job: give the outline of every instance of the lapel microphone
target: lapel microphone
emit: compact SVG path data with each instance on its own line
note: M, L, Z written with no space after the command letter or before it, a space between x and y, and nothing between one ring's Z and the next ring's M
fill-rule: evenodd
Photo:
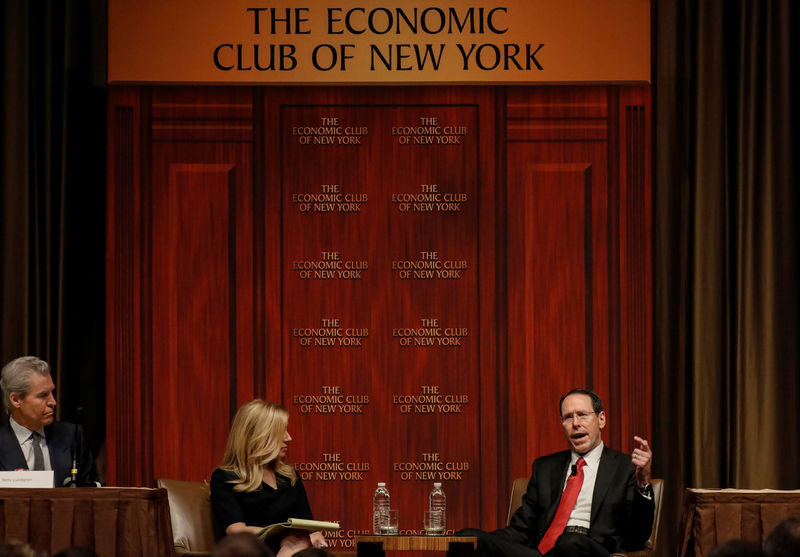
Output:
M577 472L577 464L573 464L571 467L571 476L576 476Z

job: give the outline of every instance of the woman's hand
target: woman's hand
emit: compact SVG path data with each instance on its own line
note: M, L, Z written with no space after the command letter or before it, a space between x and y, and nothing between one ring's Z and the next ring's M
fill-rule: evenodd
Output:
M255 534L259 534L263 528L256 526L248 526L243 522L236 522L238 523L233 523L228 526L225 531L226 534L233 534L239 532L249 532Z
M277 557L291 557L297 552L311 546L311 540L307 530L291 529L285 533L280 542L280 548L276 556Z
M313 547L319 548L323 549L328 547L328 543L325 539L324 534L320 531L316 532L310 533L311 544L312 542Z

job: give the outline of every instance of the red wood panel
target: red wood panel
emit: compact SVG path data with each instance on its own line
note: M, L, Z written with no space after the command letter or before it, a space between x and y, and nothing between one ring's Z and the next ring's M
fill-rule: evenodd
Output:
M253 397L254 306L251 146L245 143L224 143L154 142L152 149L152 273L150 285L152 298L153 423L173 425L166 430L153 431L153 477L174 477L178 471L184 479L206 479L221 459L231 416L241 399L248 400Z
M603 438L609 445L628 451L633 433L647 433L649 426L650 391L649 328L652 317L649 299L649 249L641 242L649 242L649 187L646 116L647 90L642 87L632 94L641 105L634 124L619 105L619 87L589 87L581 88L520 88L509 91L507 102L507 192L509 237L507 245L509 348L509 384L522 388L509 388L510 415L522 417L517 422L510 418L509 438L524 441L525 450L511 456L513 475L524 475L534 457L566 446L556 418L556 403L560 395L572 387L589 386L605 400L609 422Z
M157 424L170 424L168 431L154 433L153 460L155 477L169 477L178 469L185 478L198 479L208 478L223 449L229 411L229 399L236 370L235 327L235 303L231 281L235 279L235 262L230 252L235 239L234 223L231 218L231 207L236 189L235 168L232 164L200 164L167 162L176 159L176 146L155 145L154 152L152 276L153 326L153 359L155 374L153 396L153 421Z
M263 288L253 271L254 253L252 145L246 141L252 134L252 119L226 121L213 116L215 111L233 118L242 117L245 100L253 104L248 90L192 92L186 89L130 89L116 92L111 111L123 115L131 137L120 137L124 126L111 142L113 164L109 171L109 284L115 288L109 293L109 481L126 485L151 485L157 476L205 479L222 454L232 408L253 396L255 292ZM219 140L208 142L208 129L218 129ZM194 100L193 110L187 110L187 96ZM128 105L137 111L129 118Z
M109 138L108 379L110 480L115 483L149 485L156 476L205 479L221 457L231 415L237 406L256 395L283 402L291 410L291 459L306 477L316 516L343 521L346 537L368 528L371 494L377 481L388 480L403 529L418 529L432 477L402 473L411 464L455 473L444 482L452 510L449 527L496 527L505 514L510 478L528 473L532 458L564 446L556 413L557 397L576 384L593 386L608 404L607 443L625 449L631 434L649 431L651 380L649 101L647 88L593 87L305 88L113 88ZM460 328L460 346L419 345L403 346L395 329ZM396 265L400 261L461 261L459 279L403 277ZM459 211L414 211L415 198L404 211L395 195L458 195ZM467 130L452 144L422 143L421 134L392 131L393 127L456 126ZM462 412L403 411L410 396L448 397ZM326 346L295 330L334 328L362 344ZM339 194L332 211L301 209L302 196ZM322 263L359 274L303 277L303 266ZM360 128L359 133L306 133L292 128L327 126ZM337 409L316 409L325 395ZM340 211L337 202L357 204L358 210ZM358 137L358 143L338 144L341 136ZM313 136L331 137L332 143L314 142ZM324 470L351 474L315 475Z
M603 174L589 162L549 163L528 162L516 180L509 180L509 198L514 200L509 213L509 329L525 334L513 334L516 342L509 350L509 382L517 388L512 390L510 414L521 418L515 423L512 437L524 442L514 468L522 473L536 456L562 449L565 443L558 422L557 402L561 394L575 386L591 384L594 369L595 343L602 339L601 320L594 302L594 278L605 265L594 256L603 251L595 244L592 232L593 192L602 188ZM539 146L541 158L553 160L546 146ZM583 157L602 161L603 151L599 148L593 157ZM511 146L508 157L516 155L516 150Z
M451 501L451 526L480 523L481 508L463 504L464 495L481 491L480 435L462 435L480 430L479 415L478 216L479 150L478 107L428 103L412 106L375 104L367 103L284 106L281 113L282 135L284 334L284 401L291 406L296 437L293 453L315 501L315 512L341 520L347 533L368 529L371 495L378 480L388 480L394 503L403 513L401 528L418 530L425 501L433 480L443 480ZM334 123L364 131L357 145L303 144L292 129ZM446 134L427 136L434 143L405 145L392 128L419 126L424 117L431 127L459 127L458 144L438 143ZM296 336L299 331L326 329L356 330L358 346L324 346L328 339ZM442 337L408 338L411 346L402 346L399 329L441 329ZM438 262L438 269L402 273L397 262ZM335 256L346 273L311 270L304 279L299 264L336 267ZM304 206L294 196L340 200L329 207L322 201ZM358 210L342 211L336 203L350 200L358 200ZM344 403L340 409L333 404L302 403L316 397ZM345 467L343 474L316 472L318 468L338 469L339 458ZM346 278L347 266L358 267L357 278ZM361 473L347 474L347 466L359 468ZM362 402L348 407L347 400Z

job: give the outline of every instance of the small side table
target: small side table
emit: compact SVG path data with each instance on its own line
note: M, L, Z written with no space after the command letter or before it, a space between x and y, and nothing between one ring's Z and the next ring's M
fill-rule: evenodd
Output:
M472 555L477 545L477 537L438 536L372 535L355 536L357 557L384 557L386 551L445 551L448 557L455 557Z

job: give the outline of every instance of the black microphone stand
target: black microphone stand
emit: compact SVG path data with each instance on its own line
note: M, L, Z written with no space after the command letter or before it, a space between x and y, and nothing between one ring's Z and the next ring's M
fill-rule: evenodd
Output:
M77 452L80 445L79 440L80 431L79 428L79 424L81 417L82 407L78 406L76 410L76 420L74 426L74 434L71 449L71 472L69 477L65 478L63 485L67 487L74 488L78 487L78 457Z

